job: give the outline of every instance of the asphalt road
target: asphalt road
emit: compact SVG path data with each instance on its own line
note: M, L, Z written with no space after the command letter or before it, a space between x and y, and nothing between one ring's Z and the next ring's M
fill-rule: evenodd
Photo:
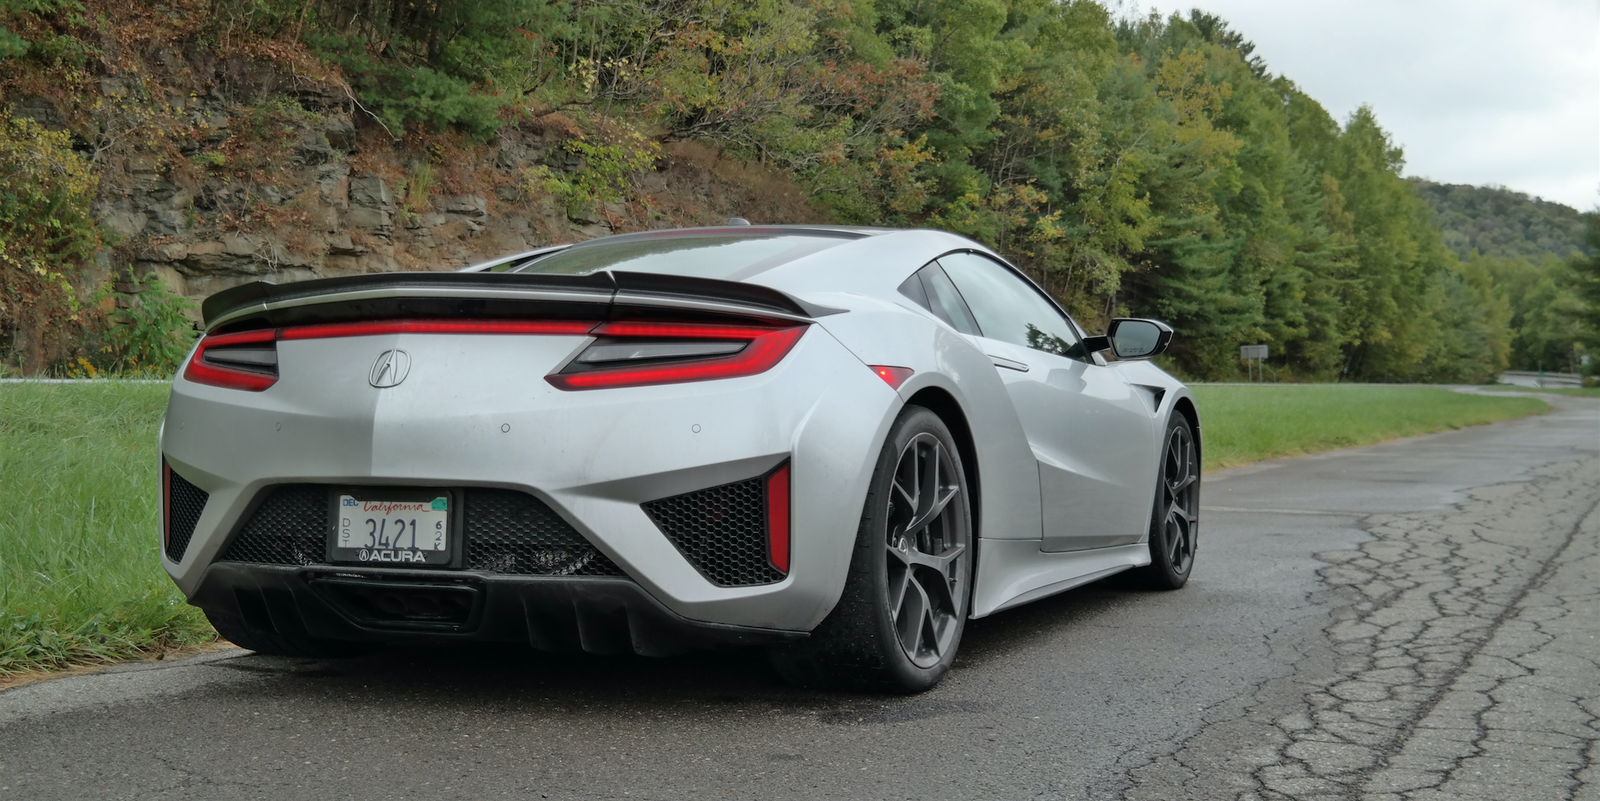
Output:
M515 649L392 652L352 662L264 658L237 651L44 682L0 693L0 799L592 798L1353 799L1600 799L1600 400L1549 397L1558 410L1543 417L1311 457L1276 461L1206 476L1202 549L1190 586L1176 593L1141 592L1114 579L972 623L955 669L935 691L908 699L831 694L787 688L757 655L736 653L668 660L556 657Z

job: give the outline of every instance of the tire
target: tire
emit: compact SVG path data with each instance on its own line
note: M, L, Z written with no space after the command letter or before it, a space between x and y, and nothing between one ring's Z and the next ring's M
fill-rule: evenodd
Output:
M898 693L917 693L935 686L953 664L970 605L974 556L969 488L952 434L936 414L924 407L908 406L898 416L876 463L858 530L846 583L837 606L806 640L769 649L772 662L786 679L805 686Z
M1166 430L1148 541L1152 560L1150 565L1141 569L1142 582L1153 589L1174 590L1184 587L1191 574L1198 543L1200 483L1201 479L1200 466L1191 426L1181 414L1173 414Z
M222 637L240 647L263 655L314 658L348 658L366 655L377 651L381 646L375 643L323 640L264 631L250 627L240 618L204 610L205 615L212 626Z

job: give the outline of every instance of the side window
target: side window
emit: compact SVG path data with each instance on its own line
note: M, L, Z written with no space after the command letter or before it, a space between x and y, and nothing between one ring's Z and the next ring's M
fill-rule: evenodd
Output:
M978 327L954 285L936 261L927 265L900 285L899 292L932 313L938 318L964 334L979 335Z
M939 262L970 310L983 336L1066 357L1077 339L1070 324L1054 305L1029 283L998 263L977 254L959 253L940 257Z
M957 289L940 265L936 262L923 268L918 274L921 278L936 314L962 333L970 335L980 335L979 327Z

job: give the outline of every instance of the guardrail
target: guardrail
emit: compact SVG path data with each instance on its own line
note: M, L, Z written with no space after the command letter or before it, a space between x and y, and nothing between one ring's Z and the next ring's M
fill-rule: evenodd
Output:
M1578 388L1582 386L1582 378L1581 374L1531 371L1507 371L1501 374L1499 382L1503 384L1533 388Z

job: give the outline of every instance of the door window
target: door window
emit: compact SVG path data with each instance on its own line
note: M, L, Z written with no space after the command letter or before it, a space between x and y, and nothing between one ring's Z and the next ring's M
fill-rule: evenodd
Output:
M1040 291L1005 267L987 258L972 253L957 253L941 257L938 261L964 300L983 336L1066 357L1077 339L1071 325L1056 307Z

